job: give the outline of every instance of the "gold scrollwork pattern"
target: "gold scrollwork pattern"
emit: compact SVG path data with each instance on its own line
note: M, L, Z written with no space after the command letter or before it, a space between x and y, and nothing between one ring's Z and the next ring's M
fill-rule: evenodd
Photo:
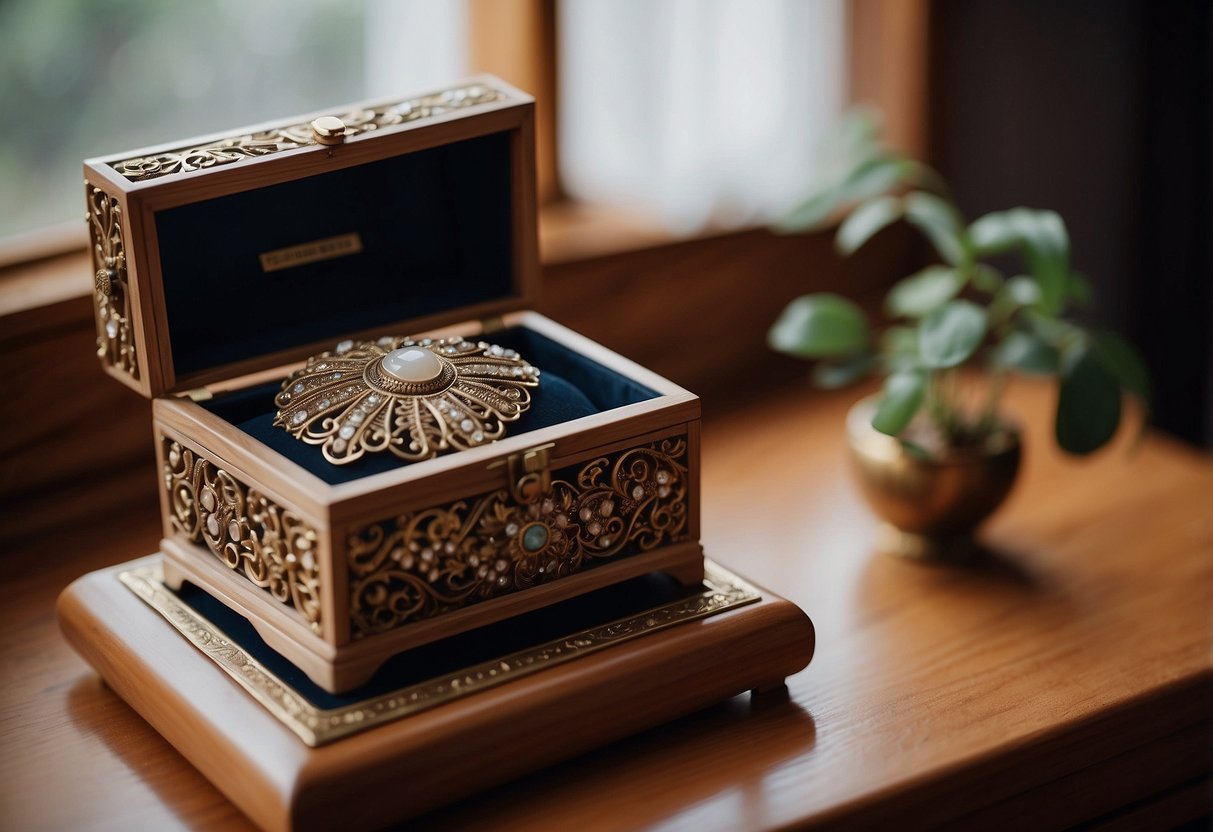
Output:
M86 184L87 220L94 268L94 308L97 331L97 355L104 363L122 370L134 378L139 378L139 364L131 328L132 315L127 279L127 267L122 235L123 231L121 209L116 200L100 189Z
M241 573L256 585L265 589L276 599L297 609L316 633L321 633L321 593L316 531L296 516L176 441L164 437L163 485L166 490L172 527L193 543L203 543L230 569Z
M648 634L760 601L758 590L712 562L706 560L703 590L689 597L537 645L367 699L330 709L317 707L163 585L160 567L143 562L120 574L120 580L309 746L320 746L361 731L426 710Z
M235 136L206 145L182 148L113 163L112 168L130 181L143 181L168 175L204 169L314 144L311 122L307 122ZM501 92L483 84L473 84L370 108L330 114L340 118L345 126L347 135L361 134L385 127L429 119L451 111L496 101L503 97Z
M598 563L688 539L687 437L677 436L603 457L553 473L549 489L521 502L505 489L375 523L351 535L348 541L351 634L357 639L580 572Z

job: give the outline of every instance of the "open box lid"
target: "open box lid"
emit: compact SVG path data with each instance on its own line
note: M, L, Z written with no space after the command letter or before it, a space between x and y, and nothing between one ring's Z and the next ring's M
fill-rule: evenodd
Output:
M85 161L87 215L94 258L99 358L110 373L147 396L184 391L299 361L346 338L405 335L536 305L538 275L532 98L492 76L481 76L436 92L326 111L238 131Z

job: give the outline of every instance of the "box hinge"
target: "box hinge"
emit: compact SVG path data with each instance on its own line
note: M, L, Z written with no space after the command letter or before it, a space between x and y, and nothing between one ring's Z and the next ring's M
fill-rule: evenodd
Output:
M508 487L514 500L521 505L536 502L549 493L551 485L551 476L549 466L549 453L556 443L546 444L512 454L503 460L497 460L489 465L490 469L506 466L508 476Z
M213 392L209 389L205 387L188 390L187 395L192 401L201 402L208 401L214 398Z
M487 318L481 320L481 334L490 334L501 331L505 329L505 323L502 316L496 316Z

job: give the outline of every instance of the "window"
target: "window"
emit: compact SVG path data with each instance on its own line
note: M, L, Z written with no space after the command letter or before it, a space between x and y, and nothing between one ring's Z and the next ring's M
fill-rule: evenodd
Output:
M0 96L10 117L20 113L20 129L8 129L0 147L0 178L5 193L0 203L0 238L67 221L74 225L83 205L80 164L82 159L260 121L362 96L365 51L364 14L360 5L323 0L199 0L186 4L141 0L9 0L0 7Z
M75 229L82 204L80 165L84 158L172 141L373 97L389 97L400 92L450 80L467 73L467 4L429 0L367 0L361 4L334 0L197 0L188 4L144 0L9 0L0 6L0 98L9 114L20 114L19 129L9 130L0 143L0 240L62 222Z
M764 223L793 206L803 195L818 137L842 109L844 92L844 3L840 0L666 0L566 0L559 5L559 139L561 180L568 194L589 201L621 204L651 215L654 221L676 232Z
M196 0L188 5L147 0L9 0L0 7L0 99L21 124L0 142L0 240L62 222L79 235L81 159L438 84L480 69L496 70L525 88L537 79L515 77L520 65L555 67L559 74L559 107L558 144L566 192L575 198L624 206L675 232L762 222L794 200L804 180L815 135L842 105L844 0L581 0L557 3L550 0ZM519 36L522 25L550 26L556 16L555 43ZM529 52L503 66L502 48Z

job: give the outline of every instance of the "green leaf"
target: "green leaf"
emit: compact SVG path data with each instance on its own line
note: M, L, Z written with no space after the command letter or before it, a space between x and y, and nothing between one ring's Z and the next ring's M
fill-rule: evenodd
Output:
M814 366L811 372L811 378L815 386L824 389L835 389L847 386L870 374L876 365L876 357L870 350L846 358L822 361Z
M944 368L957 366L969 358L984 339L987 327L986 312L974 303L964 300L953 300L931 312L922 320L919 331L919 352L925 366L933 368Z
M1027 309L1022 318L1027 325L1030 331L1043 341L1062 351L1074 342L1083 338L1082 332L1076 326L1058 318L1049 316L1032 309Z
M836 127L826 137L820 149L818 166L824 173L817 187L806 196L801 204L776 222L773 227L778 233L795 233L820 229L829 224L838 210L848 198L842 187L863 165L884 154L879 141L880 119L878 111L865 108L855 108L843 114Z
M911 184L918 188L941 194L947 193L949 189L946 182L940 174L928 165L916 160L909 160L910 168L904 179L906 183Z
M1152 386L1148 369L1142 357L1131 343L1113 333L1105 331L1095 334L1095 350L1105 367L1117 381L1122 390L1135 397L1142 404L1144 411L1137 437L1138 443L1143 439L1152 417Z
M905 439L900 439L899 441L903 450L911 457L921 461L931 461L933 457L929 450L921 445Z
M1060 354L1056 349L1028 331L1017 331L1012 333L999 344L994 354L994 360L999 366L1015 369L1030 375L1052 375L1058 372L1060 361Z
M977 263L972 266L971 281L973 286L982 291L991 294L998 292L1004 284L1004 278L999 270L984 263Z
M1032 307L1040 300L1040 291L1038 285L1030 276L1018 275L1007 280L992 300L989 307L990 319L996 323L1009 319L1019 309Z
M1078 455L1088 454L1101 447L1113 437L1119 424L1121 413L1121 392L1116 380L1086 341L1078 341L1062 353L1061 382L1056 416L1055 431L1059 446L1067 452Z
M968 229L969 241L978 255L998 254L1009 250L1022 243L1018 228L1009 215L1010 212L994 212L981 217L971 223Z
M927 374L919 370L894 373L886 379L882 396L872 420L872 425L876 430L889 435L895 435L904 429L911 421L921 406L925 394Z
M880 154L880 135L882 127L882 120L879 110L866 107L856 107L845 112L826 141L825 154L843 162L850 162L854 165Z
M879 196L871 199L859 205L841 224L835 238L836 249L843 255L850 255L881 230L899 218L902 212L901 200L891 196Z
M1152 394L1149 371L1143 359L1131 343L1113 333L1104 331L1095 335L1095 351L1105 366L1124 390L1137 398L1149 408L1151 404Z
M1093 289L1088 277L1078 272L1071 272L1068 279L1066 295L1068 299L1081 306L1089 306L1093 299Z
M798 297L786 307L768 333L768 343L774 350L803 358L829 358L852 355L866 349L870 342L868 323L865 313L852 302L835 294L820 293Z
M907 221L919 228L932 243L939 255L947 262L953 265L959 265L965 259L965 248L961 238L963 227L963 220L958 210L948 201L934 194L921 191L913 191L905 197L905 214Z
M839 186L843 201L847 203L856 202L889 192L901 184L913 171L913 165L909 160L893 155L885 155L863 162Z
M1056 314L1064 305L1069 277L1070 242L1063 220L1055 211L1016 208L985 215L974 222L968 229L969 240L976 256L1001 253L1016 247L1021 250L1041 291L1037 305L1048 314Z
M787 234L818 230L826 226L842 202L842 195L839 186L835 185L820 190L810 195L797 207L774 223L772 227L776 232Z
M917 337L916 330L910 326L896 325L888 327L881 335L881 348L885 351L917 355Z
M891 317L905 317L916 318L921 317L955 297L963 285L963 279L957 271L949 267L934 265L926 268L900 281L891 288L886 298L885 311Z
M912 164L907 160L897 157L884 155L864 160L845 172L841 179L815 191L802 203L774 224L773 229L781 233L795 233L822 229L830 224L838 211L850 205L892 191L912 170Z
M880 349L889 372L918 368L919 363L918 350L918 336L915 328L906 326L890 326L883 332L880 341Z
M1030 307L1038 303L1041 297L1040 287L1031 277L1020 275L1007 280L1004 290L1008 298L1020 307Z
M994 254L1004 252L1017 247L1030 246L1059 255L1064 252L1068 257L1068 237L1063 223L1057 212L1020 207L987 214L973 222L968 230L972 245L980 254Z

